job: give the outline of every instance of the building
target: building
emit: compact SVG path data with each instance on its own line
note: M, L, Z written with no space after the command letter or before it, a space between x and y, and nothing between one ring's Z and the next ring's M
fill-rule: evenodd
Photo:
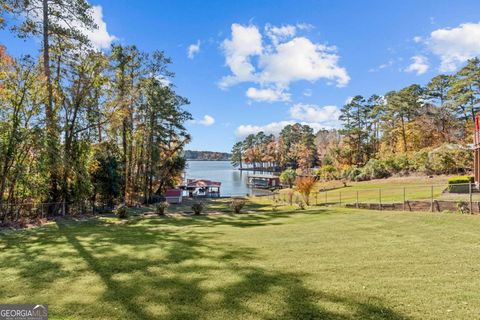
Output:
M280 182L279 176L262 174L255 175L249 175L247 178L247 184L249 187L256 188L262 188L266 189L271 188L276 188L281 187Z
M182 190L180 189L168 189L165 194L166 202L170 204L178 204L182 203Z
M182 189L187 191L190 197L220 197L221 182L204 179L187 179L186 185L179 187Z

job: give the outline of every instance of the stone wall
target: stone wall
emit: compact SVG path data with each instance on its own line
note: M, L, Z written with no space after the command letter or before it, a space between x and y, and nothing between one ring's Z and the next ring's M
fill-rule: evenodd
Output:
M405 204L401 203L390 203L386 204L372 203L353 203L346 204L346 208L356 208L376 210L403 211L432 211L434 212L451 211L455 212L458 211L458 201L453 201L433 200L433 211L432 208L432 201L406 201ZM472 201L472 213L480 213L480 201ZM470 205L467 201L467 205L470 206Z

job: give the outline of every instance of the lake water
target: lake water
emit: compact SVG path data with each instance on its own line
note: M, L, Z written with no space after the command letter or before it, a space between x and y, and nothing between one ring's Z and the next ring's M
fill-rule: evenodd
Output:
M239 170L231 165L230 161L187 161L186 175L187 179L206 179L221 182L221 195L225 196L253 194L262 194L269 193L264 190L252 189L247 186L247 179L248 173Z

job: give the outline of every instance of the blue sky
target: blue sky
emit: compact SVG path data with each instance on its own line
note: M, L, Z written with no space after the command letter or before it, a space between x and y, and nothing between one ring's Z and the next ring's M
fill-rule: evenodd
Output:
M315 129L338 127L338 110L348 98L358 94L367 96L401 88L412 83L424 84L432 77L441 72L454 72L469 58L480 55L480 1L299 1L201 1L91 0L100 29L90 36L98 48L107 48L112 41L128 44L135 44L143 51L164 50L173 60L172 70L177 74L174 81L179 94L189 98L192 104L187 107L196 120L187 125L193 138L188 148L196 150L229 151L233 143L246 134L260 130L276 133L287 123L297 121L311 124ZM34 40L19 40L2 30L0 40L14 56L38 50L39 42Z

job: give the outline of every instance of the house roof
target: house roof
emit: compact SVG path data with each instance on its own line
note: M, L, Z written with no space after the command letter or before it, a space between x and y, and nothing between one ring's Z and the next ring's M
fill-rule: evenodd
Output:
M221 186L221 182L214 181L205 179L189 179L187 182L187 187L219 187Z
M182 195L182 190L178 189L168 189L167 191L166 189L165 196L168 197L177 197Z

